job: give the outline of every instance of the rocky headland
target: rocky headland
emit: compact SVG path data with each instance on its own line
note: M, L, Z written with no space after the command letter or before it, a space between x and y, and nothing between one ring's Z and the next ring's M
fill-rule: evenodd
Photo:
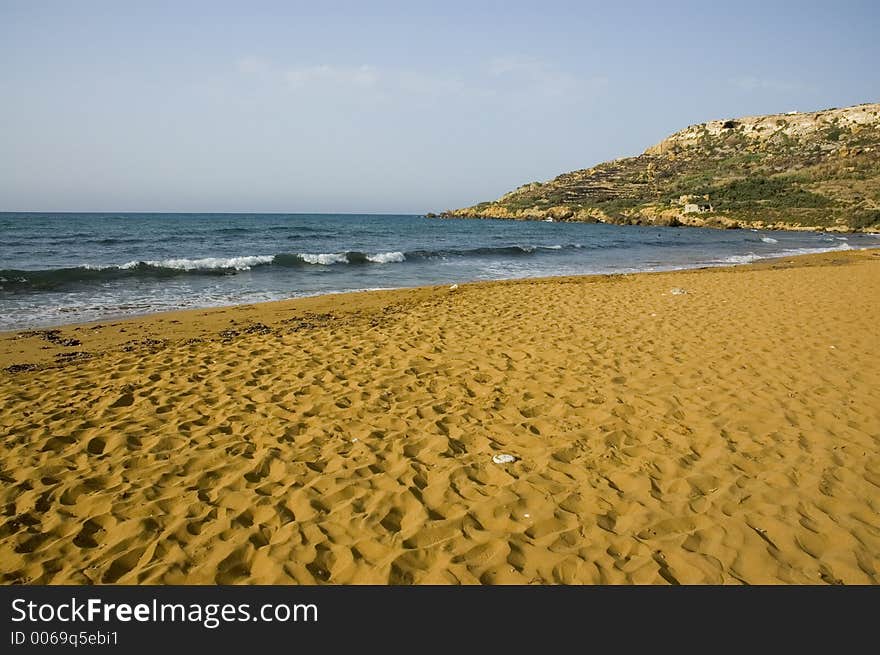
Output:
M637 156L622 158L564 174L548 181L527 183L493 201L442 212L440 218L460 217L593 222L620 224L842 231L880 231L880 104L864 104L807 113L789 113L716 120L691 126L668 137Z

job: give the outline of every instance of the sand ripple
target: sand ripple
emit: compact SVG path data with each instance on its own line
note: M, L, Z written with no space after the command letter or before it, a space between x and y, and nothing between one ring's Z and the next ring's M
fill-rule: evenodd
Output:
M338 311L314 313L293 302L239 312L203 312L197 338L99 348L80 332L81 350L95 355L62 366L0 375L3 488L0 521L0 567L5 583L880 583L880 333L880 260L856 254L808 260L822 265L475 285L384 294L379 302L361 293L332 300ZM161 336L164 326L153 319L105 328L126 341ZM516 456L513 463L492 463L499 452Z

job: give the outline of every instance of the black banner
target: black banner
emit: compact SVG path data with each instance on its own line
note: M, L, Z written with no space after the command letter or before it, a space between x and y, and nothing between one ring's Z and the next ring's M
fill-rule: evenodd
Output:
M657 648L705 641L705 647L737 645L763 651L771 642L787 648L798 642L813 646L825 641L840 647L872 634L880 595L875 587L847 588L791 587L758 588L554 587L146 587L0 586L4 630L2 652L114 651L118 653L176 651L195 646L213 653L284 647L280 652L318 648L332 653L342 647L358 646L383 652L411 651L445 645L467 653L476 647L532 646L538 650L576 643L586 650L613 644Z

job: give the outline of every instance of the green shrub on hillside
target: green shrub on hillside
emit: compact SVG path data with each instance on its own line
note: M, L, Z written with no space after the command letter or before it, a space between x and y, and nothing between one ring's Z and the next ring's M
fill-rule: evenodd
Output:
M751 206L765 206L777 208L821 208L829 206L832 202L827 197L802 189L786 178L758 176L752 176L718 186L708 186L693 192L699 194L708 194L711 202L716 210L734 210Z

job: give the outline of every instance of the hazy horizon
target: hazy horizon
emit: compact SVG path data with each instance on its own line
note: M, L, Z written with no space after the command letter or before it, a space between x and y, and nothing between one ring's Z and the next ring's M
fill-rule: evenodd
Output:
M790 111L810 111L878 101L880 48L875 33L880 9L870 1L825 5L743 2L734 9L688 2L659 7L646 2L611 8L601 3L445 3L440 7L414 3L333 3L321 7L283 2L149 4L0 1L0 212L103 212L424 214L491 200L521 184L638 153L676 131L707 120Z

